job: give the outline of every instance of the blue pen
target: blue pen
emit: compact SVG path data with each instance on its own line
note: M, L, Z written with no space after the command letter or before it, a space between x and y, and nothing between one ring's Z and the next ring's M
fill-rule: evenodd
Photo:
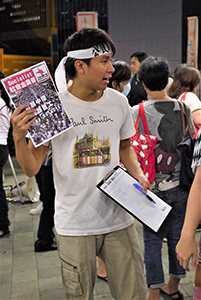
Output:
M148 195L143 193L143 192L142 188L137 184L134 183L133 185L142 193L144 194L143 195L144 195L152 202L155 204L157 203Z

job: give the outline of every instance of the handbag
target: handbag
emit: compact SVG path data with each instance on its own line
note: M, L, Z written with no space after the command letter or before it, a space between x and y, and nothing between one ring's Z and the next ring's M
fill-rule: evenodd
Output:
M135 125L136 134L130 139L131 141L132 146L136 153L141 169L143 170L144 174L148 179L150 183L154 183L153 182L155 178L155 158L154 149L158 140L158 138L154 136L149 134L149 130L147 125L146 116L145 118L144 108L142 103L140 103L139 106L138 113ZM138 132L139 117L141 116L142 121L144 128L145 133L142 133Z
M183 140L178 144L177 149L179 149L181 155L180 156L181 163L180 176L180 186L183 190L188 191L190 190L194 177L191 166L192 162L195 140L193 136L193 130L191 125L187 108L185 103L183 102L178 101L178 102L180 106L181 113L182 129L184 140Z

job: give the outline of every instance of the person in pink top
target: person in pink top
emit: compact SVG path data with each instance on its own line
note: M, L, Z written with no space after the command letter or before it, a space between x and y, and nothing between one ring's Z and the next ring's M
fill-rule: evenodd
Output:
M169 89L168 93L170 97L175 98L182 101L185 101L186 104L188 104L191 110L196 131L197 133L201 125L201 102L197 96L196 94L196 90L200 81L200 73L198 69L194 67L187 64L181 64L175 69L174 74L174 78L172 83ZM196 133L195 138L197 135Z

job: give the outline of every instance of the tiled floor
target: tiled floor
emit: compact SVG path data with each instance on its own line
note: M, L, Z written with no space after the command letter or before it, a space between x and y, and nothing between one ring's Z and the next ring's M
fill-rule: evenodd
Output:
M36 207L39 203L26 202L23 204L19 201L9 201L9 216L11 223L10 229L11 231L11 237L0 240L1 249L0 254L0 273L1 277L0 284L0 300L46 300L62 300L66 299L61 279L60 270L60 265L57 251L39 253L35 253L33 248L36 237L39 219L38 215L32 216L28 213L30 209ZM95 300L102 299L109 300L113 299L110 293L109 288L107 283L98 279L95 286L94 297ZM185 279L181 280L180 290L184 295L186 300L192 299L194 271L191 270ZM4 186L10 185L15 186L15 181L8 162L5 169L5 175ZM163 248L163 255L164 269L166 276L166 281L168 278L167 246L165 242ZM13 162L19 183L26 178L13 158ZM136 224L139 234L141 246L143 252L142 227L140 223L136 221ZM197 240L200 233L196 233ZM161 299L169 299L161 297ZM121 299L128 300L130 299Z

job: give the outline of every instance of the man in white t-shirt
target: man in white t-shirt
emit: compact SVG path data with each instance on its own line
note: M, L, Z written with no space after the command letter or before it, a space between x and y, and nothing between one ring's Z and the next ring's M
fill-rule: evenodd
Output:
M114 168L121 160L130 174L136 178L142 184L144 193L150 186L138 163L136 155L130 144L130 138L134 133L130 112L126 97L114 90L106 87L114 70L110 61L115 52L115 47L109 36L103 30L92 28L85 28L71 35L66 41L64 47L68 56L63 60L66 78L71 78L73 82L66 92L61 93L60 97L73 125L71 129L59 135L52 140L53 164L54 181L56 193L55 204L55 227L57 234L57 241L62 270L62 275L67 299L93 299L93 292L96 276L96 254L106 263L108 282L112 294L115 299L129 299L144 300L146 295L143 271L143 262L133 218L126 212L96 188L96 184ZM34 109L21 111L29 105L22 105L16 109L12 117L13 131L17 158L26 174L31 177L39 170L46 150L45 146L34 147L31 141L26 145L25 136L29 127L34 121Z

